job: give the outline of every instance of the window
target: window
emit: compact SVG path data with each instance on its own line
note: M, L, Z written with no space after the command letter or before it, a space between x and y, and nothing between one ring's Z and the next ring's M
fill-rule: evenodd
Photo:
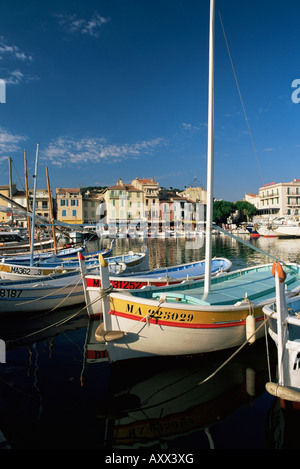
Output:
M65 217L66 217L66 210L64 210L66 209L62 210L62 216Z
M72 216L76 217L77 211L78 210L72 210Z

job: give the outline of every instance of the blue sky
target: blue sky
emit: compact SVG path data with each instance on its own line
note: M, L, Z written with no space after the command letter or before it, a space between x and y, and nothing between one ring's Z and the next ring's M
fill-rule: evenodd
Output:
M0 78L6 82L6 102L0 104L0 184L8 184L7 156L12 157L15 168L13 178L21 190L24 186L24 149L27 155L31 184L37 141L40 145L38 188L46 188L45 166L48 167L52 191L57 187L79 187L91 185L114 185L120 176L126 183L137 177L154 178L162 186L183 188L196 180L206 188L209 0L80 0L40 1L0 0ZM218 13L216 17L215 90L215 146L214 197L233 201L242 199L245 193L255 193L264 182L287 182L300 177L299 165L300 145L300 104L292 102L292 82L300 77L300 30L299 26L300 0L219 0L216 5L221 14L254 144L254 151L230 62Z

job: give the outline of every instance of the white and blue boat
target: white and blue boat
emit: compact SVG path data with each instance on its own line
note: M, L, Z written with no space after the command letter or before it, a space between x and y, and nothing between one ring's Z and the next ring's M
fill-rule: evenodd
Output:
M156 289L170 285L177 285L187 282L193 282L204 278L205 272L205 259L199 261L161 268L128 274L127 270L116 277L110 270L109 278L110 282L115 291L129 290L130 291L142 289L149 287ZM80 266L83 278L83 284L85 289L87 308L89 316L97 316L102 313L101 294L101 275L97 271L87 272L86 269L89 265L83 256L79 254ZM231 260L224 258L214 258L211 262L211 275L216 276L229 271L232 266Z
M289 400L296 409L300 409L300 299L299 295L291 298L286 298L285 289L286 291L287 276L281 265L282 264L276 263L273 269L276 285L276 300L271 304L264 307L263 311L268 319L268 333L277 346L278 378L275 382L270 381L266 384L266 388L269 393L279 398L284 402ZM284 403L282 407L287 407Z
M29 279L49 279L61 274L73 271L79 271L79 259L73 258L59 259L55 258L55 263L50 258L46 261L35 262L33 266L28 262L24 263L8 262L0 262L0 280L6 280L17 281ZM149 266L148 249L146 248L140 252L129 252L125 254L117 256L110 256L112 250L113 242L110 249L86 254L85 261L87 267L96 274L99 272L98 266L100 253L107 261L109 265L109 273L115 275L119 275L125 271L129 274L132 272L137 272L143 270L147 270ZM82 255L82 251L78 251L78 254Z
M58 250L56 254L52 251L45 252L41 252L35 251L32 256L30 253L26 254L22 254L11 256L3 256L1 259L3 263L10 263L28 265L33 261L33 265L44 263L50 263L55 264L74 260L77 261L77 255L79 252L84 253L90 258L95 257L101 254L105 257L111 256L113 248L114 240L113 240L109 248L100 250L99 251L86 253L86 246L74 247Z

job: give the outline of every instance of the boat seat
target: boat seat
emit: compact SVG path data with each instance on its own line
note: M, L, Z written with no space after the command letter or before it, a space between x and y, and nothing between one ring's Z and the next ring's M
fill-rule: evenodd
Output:
M166 293L161 294L156 292L152 294L152 298L159 302L163 297L165 302L175 302L184 303L192 305L209 305L209 303L199 298L190 295L179 293L170 293L166 294Z

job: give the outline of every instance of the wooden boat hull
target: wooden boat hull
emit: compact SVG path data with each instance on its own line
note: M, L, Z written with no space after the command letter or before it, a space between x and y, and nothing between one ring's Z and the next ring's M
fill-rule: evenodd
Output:
M162 287L170 285L182 284L184 282L192 282L204 278L205 260L188 264L183 264L179 266L172 266L167 269L155 269L152 271L144 272L130 276L125 274L117 277L110 275L110 282L113 288L117 290L131 290L144 289L148 287ZM94 273L86 275L83 274L84 280L84 287L86 291L86 300L88 313L91 317L102 313L101 294L101 276ZM217 258L212 261L212 277L230 270L232 264L228 259L222 258Z
M43 283L43 282L26 281L22 282L2 282L0 285L0 316L6 316L12 313L29 313L33 312L49 311L55 308L65 308L71 306L78 305L84 302L84 296L80 274L76 273L75 274L63 275L54 280Z
M157 301L136 299L136 300L120 298L117 292L110 295L111 303L110 317L112 330L126 331L124 338L106 343L110 362L128 359L155 356L166 356L193 355L221 350L239 346L246 340L246 319L249 314L249 307L246 305L234 308L230 306L226 307L202 308L182 305L157 307ZM263 320L262 306L255 308L255 317L257 327ZM264 327L257 332L257 338L264 337Z
M0 241L0 255L11 254L24 253L22 252L30 251L30 245L28 241L20 241L16 243L3 243L3 245ZM53 240L49 239L43 241L37 242L34 243L34 249L38 250L42 250L53 249L53 244L54 246Z
M259 327L264 321L263 307L273 302L275 297L275 286L271 263L262 266L229 273L211 279L212 287L208 296L203 295L203 281L189 285L171 286L157 290L137 291L132 293L114 292L109 294L109 307L106 306L108 299L102 299L105 329L109 334L104 333L101 326L97 333L99 341L105 340L110 362L132 358L152 356L192 355L211 352L239 346L247 341L251 342L252 332L255 332L255 338L262 338L265 332L264 327ZM286 296L293 295L300 292L299 265L290 263L286 281L287 287Z
M281 225L275 227L277 228L274 228L274 233L280 238L300 238L300 228L299 224L293 226L291 225Z
M0 278L2 279L18 281L22 280L47 278L61 274L74 271L79 271L79 259L74 260L62 261L53 263L47 262L42 262L38 263L38 266L31 266L26 264L0 263ZM126 254L122 256L108 257L111 251L100 251L100 252L86 255L84 259L90 273L94 272L95 276L99 261L98 259L99 253L106 259L109 264L109 269L112 274L116 275L124 270L134 271L138 271L148 267L148 257L147 253L134 253Z
M78 252L84 252L85 247L80 247L76 248L70 248L61 250L55 255L53 251L43 252L34 252L33 259L34 262L41 262L52 261L56 260L56 262L61 261L61 262L68 259L76 259ZM3 255L2 260L4 262L10 262L21 264L29 264L31 259L29 252L24 254L16 254L15 256L7 255Z

